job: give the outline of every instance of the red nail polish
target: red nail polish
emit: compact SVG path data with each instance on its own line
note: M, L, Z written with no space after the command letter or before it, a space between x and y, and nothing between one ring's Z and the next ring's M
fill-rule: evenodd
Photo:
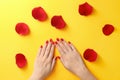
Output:
M58 41L59 41L59 38L55 39Z
M52 38L51 40L50 38L50 42L53 42Z
M61 37L61 41L64 41L63 37L62 39Z
M41 48L43 48L42 44L40 47Z
M72 44L70 43L72 42L68 41L69 44Z
M58 44L56 41L55 44Z
M60 56L57 56L55 59L55 60L60 59Z
M48 44L48 40L47 39L46 44Z
M57 57L54 59L57 60Z
M56 43L52 42L53 45Z
M59 59L60 59L60 56L56 57Z

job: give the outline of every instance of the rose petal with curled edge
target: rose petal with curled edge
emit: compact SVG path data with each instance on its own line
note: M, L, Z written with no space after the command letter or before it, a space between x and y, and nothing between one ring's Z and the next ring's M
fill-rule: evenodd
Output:
M107 36L111 34L114 30L114 26L110 24L106 24L103 28L102 30L105 36L106 35Z
M15 25L17 26L15 28L16 32L20 35L25 35L29 34L29 28L27 24L25 23L19 23Z
M93 7L89 4L86 2L84 3L79 5L79 9L78 10L80 15L86 16L90 15L93 11Z
M22 53L18 53L17 55L16 53L15 60L16 58L16 63L19 68L22 68L26 66L27 62L26 58L25 57Z
M58 29L62 29L65 28L66 24L62 17L63 16L53 16L51 20L51 25Z
M92 49L86 49L83 55L83 56L87 61L92 62L96 61L97 57L97 53Z
M48 17L46 12L45 11L42 7L35 7L34 9L33 7L32 14L33 18L39 20L39 21L43 21L47 20Z

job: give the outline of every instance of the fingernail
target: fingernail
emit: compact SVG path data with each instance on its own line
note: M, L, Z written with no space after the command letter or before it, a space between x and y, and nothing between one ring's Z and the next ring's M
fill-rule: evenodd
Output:
M40 47L41 48L43 48L42 44Z
M57 41L59 41L59 38L56 38Z
M70 43L72 42L68 41L69 44L72 44Z
M56 56L55 60L60 59L60 56Z
M53 42L52 38L51 40L50 38L50 42Z
M58 44L56 41L55 44Z
M61 41L64 41L63 37L62 39L61 37Z
M54 45L54 42L51 43Z
M46 44L48 44L48 40L47 39Z

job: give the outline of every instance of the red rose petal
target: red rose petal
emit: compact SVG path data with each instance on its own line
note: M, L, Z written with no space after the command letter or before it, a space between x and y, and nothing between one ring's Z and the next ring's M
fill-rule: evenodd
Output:
M92 49L86 49L83 55L85 59L89 61L90 62L92 62L96 60L97 58L97 53Z
M62 16L53 16L51 20L51 25L58 29L63 29L66 25L65 21L63 20Z
M80 5L79 6L79 14L82 15L87 16L91 14L93 10L93 7L89 4L86 2Z
M25 35L29 34L29 28L27 24L23 23L20 23L16 24L16 25L15 29L17 33L21 35Z
M33 18L38 20L41 21L45 21L48 17L45 11L42 7L35 7L34 9L33 7L32 14Z
M16 59L16 63L19 68L22 68L26 66L27 62L27 61L24 55L20 53L18 53L18 55L17 53L15 57Z
M110 24L106 24L103 28L102 30L105 35L107 36L111 34L114 30L114 26Z

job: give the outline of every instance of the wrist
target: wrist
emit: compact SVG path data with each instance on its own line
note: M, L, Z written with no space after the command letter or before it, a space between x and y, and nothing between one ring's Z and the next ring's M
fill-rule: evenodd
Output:
M83 80L97 80L94 76L86 67L87 66L83 66L80 71L79 69L77 73L77 74L80 79Z
M30 80L45 80L41 77L43 76L38 75L34 73L33 73L31 77L30 76Z
M87 68L84 66L83 66L77 70L76 75L81 78L81 77L85 76L88 72Z

